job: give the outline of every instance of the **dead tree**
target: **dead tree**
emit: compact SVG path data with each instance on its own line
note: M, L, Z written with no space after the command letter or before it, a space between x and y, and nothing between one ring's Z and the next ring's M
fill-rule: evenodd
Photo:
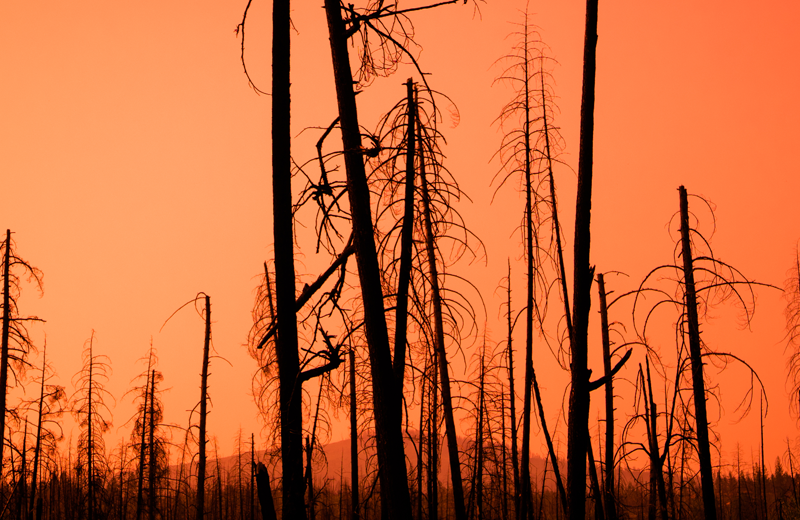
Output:
M588 326L591 298L590 291L594 270L590 263L590 226L593 168L593 143L598 5L598 0L587 0L583 66L583 82L581 110L579 156L574 245L572 332L570 339L570 389L568 419L567 474L568 516L569 520L583 520L585 516L586 474L586 447L589 441L588 424L589 409Z
M25 275L38 289L42 294L42 274L40 270L32 266L16 254L11 237L11 231L7 229L5 239L0 245L3 252L2 257L2 337L0 343L0 469L3 465L3 453L6 437L6 418L9 409L7 398L10 377L17 378L16 370L22 369L27 363L26 358L33 345L25 324L44 321L36 317L23 317L19 316L18 301L21 292L20 281Z
M93 330L91 335L84 345L82 369L73 377L73 383L77 390L70 400L70 408L81 429L78 441L79 465L86 476L80 487L85 490L85 505L88 519L92 520L103 514L103 505L99 500L99 494L103 488L107 470L103 434L111 427L110 410L106 403L107 399L113 399L105 388L110 372L110 360L104 355L94 355L93 351L95 335Z
M63 433L61 429L61 423L58 419L62 416L64 409L65 392L64 387L46 383L50 376L46 359L46 345L43 353L42 368L40 386L40 395L36 403L37 415L36 442L35 442L28 512L30 520L41 518L42 504L42 498L38 491L41 462L44 454L51 457L57 452L57 442L63 439Z
M207 453L206 454L207 435L208 375L209 357L211 342L211 311L210 296L203 294L204 300L204 318L205 326L203 356L201 372L201 394L199 404L198 449L197 490L196 502L197 520L203 520L205 512L205 485Z
M521 226L523 238L526 265L525 338L525 375L523 395L521 464L516 502L517 519L526 520L532 510L530 472L530 448L532 400L536 395L541 418L544 419L533 360L533 339L535 326L543 330L548 307L549 277L554 277L558 282L563 305L567 336L572 337L572 323L566 286L564 262L557 208L553 165L561 139L552 123L553 110L552 93L548 84L544 46L525 13L524 21L516 34L521 41L516 44L511 54L500 61L510 62L497 81L510 83L514 91L514 97L503 109L498 119L504 135L498 154L503 167L493 180L499 180L497 190L513 176L521 176L525 201L524 215ZM553 467L558 468L556 456L548 439ZM549 439L546 422L542 422L544 434ZM564 488L556 470L558 489ZM561 493L562 504L566 510L565 496Z
M646 343L647 329L657 308L674 308L680 311L676 331L678 359L673 406L667 431L664 457L670 446L672 422L676 420L675 401L679 400L685 409L680 427L682 443L694 443L698 457L704 512L705 518L716 518L713 472L710 453L710 431L707 407L709 391L704 384L709 366L724 369L731 361L743 365L751 374L751 383L739 407L744 415L749 411L756 382L763 387L757 373L743 360L733 353L714 351L702 342L700 335L700 319L710 306L732 299L742 308L744 324L751 323L756 286L773 286L748 280L736 268L714 256L708 240L698 231L696 213L689 213L687 192L682 185L679 189L679 235L676 241L674 262L651 269L635 293L634 308L634 324L641 342ZM644 304L644 294L655 294L660 298L654 303ZM697 199L711 211L713 218L713 208L704 198ZM691 398L684 398L682 389L691 389ZM636 318L638 311L646 316L643 320ZM686 433L694 422L693 435ZM643 305L645 310L636 311ZM679 501L683 503L682 492Z
M713 478L713 471L711 463L705 385L703 377L703 366L699 327L699 323L690 232L687 192L682 185L679 189L680 200L681 244L682 251L685 294L686 316L689 341L689 348L692 370L692 378L698 451L705 519L716 520L716 508Z
M615 465L614 460L615 447L614 398L613 378L611 376L611 346L609 328L607 298L603 273L599 273L597 277L599 296L601 323L601 336L602 340L604 373L607 379L605 386L605 450L603 491L604 499L605 515L608 520L617 520L614 472Z
M295 304L295 281L291 179L292 174L291 155L290 100L290 1L274 2L273 11L272 82L272 162L273 218L276 282L277 336L276 349L279 375L281 452L283 486L282 517L287 518L305 519L306 515L304 504L305 482L303 475L302 455L303 451L302 432L302 399Z
M416 64L416 60L407 50L410 34L403 26L408 12L453 2L448 1L403 11L382 3L376 4L365 10L358 10L351 6L344 6L337 0L326 0L325 4L338 107L338 123L341 131L346 177L346 190L363 307L364 334L368 345L373 389L372 393L383 511L391 518L411 518L412 512L403 445L402 419L396 410L401 398L401 387L393 368L382 286L383 279L377 256L368 182L364 162L364 155L374 153L372 149L363 147L355 99L354 80L365 84L376 74L388 75L396 69L402 56L406 56ZM353 36L360 40L359 52L361 60L356 75L351 68L348 41ZM382 51L376 53L367 35L378 41Z

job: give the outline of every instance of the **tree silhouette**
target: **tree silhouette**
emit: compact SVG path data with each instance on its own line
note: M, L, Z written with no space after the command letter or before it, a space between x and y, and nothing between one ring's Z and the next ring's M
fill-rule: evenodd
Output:
M89 520L101 517L104 513L104 498L102 494L108 470L103 436L111 426L111 413L106 401L113 398L105 387L111 372L110 360L106 355L93 355L95 334L93 330L90 337L85 343L82 356L83 360L83 368L72 378L76 391L70 399L70 407L81 429L78 440L78 460L79 478L83 473L80 486L82 495L86 497L84 504Z
M680 311L676 325L677 361L673 407L671 412L666 435L665 452L671 444L672 421L679 420L682 443L690 442L698 454L703 512L706 518L716 518L717 505L715 499L713 470L711 460L710 425L707 408L708 395L713 395L714 386L707 386L709 365L723 370L731 361L741 364L750 372L750 383L739 406L743 415L749 411L756 382L763 390L763 385L757 373L740 357L730 352L714 351L703 342L700 333L700 320L711 306L731 299L741 308L743 324L750 325L755 301L755 286L773 287L747 279L738 269L714 256L708 239L698 229L696 214L689 211L687 191L682 185L679 189L679 233L674 252L674 263L657 267L649 272L636 291L633 306L634 324L641 342L647 344L647 329L658 309L673 307ZM680 400L683 417L676 418L675 400ZM713 209L706 199L697 198L709 210L713 220ZM655 303L645 303L648 295L654 295L658 298ZM684 398L685 389L691 389L691 398ZM681 465L685 458L682 454Z
M586 0L586 24L584 46L578 177L574 242L572 331L570 337L570 389L568 419L567 462L567 485L568 519L573 520L583 520L585 515L586 477L586 456L589 439L588 422L590 398L588 360L588 326L591 297L590 290L595 269L590 265L590 226L593 168L593 147L598 2L598 0Z
M533 360L534 327L538 327L543 336L550 289L549 270L558 283L561 294L568 337L573 335L566 286L564 262L558 215L553 167L561 139L557 129L553 124L554 107L544 46L536 30L530 23L526 12L518 30L514 35L518 40L511 53L500 60L506 67L497 81L511 84L515 95L503 108L498 120L504 135L497 155L502 165L492 182L498 181L498 190L513 177L520 176L525 199L525 210L521 226L526 264L525 337L525 375L523 395L521 465L515 501L518 518L525 519L532 510L530 470L530 449L532 398L536 396L543 432L546 436L558 487L562 488L555 451L552 447L539 392ZM565 494L561 493L562 501L566 500Z
M53 370L46 362L46 344L43 350L42 369L40 377L40 391L38 400L27 402L23 406L30 408L35 407L37 415L37 421L29 503L28 508L29 519L41 518L42 498L38 493L42 464L50 467L54 462L58 448L58 442L63 439L63 432L59 420L63 415L66 397L64 386L47 383L53 377Z
M303 499L305 488L302 461L303 446L302 439L302 399L295 304L295 282L291 180L290 85L290 1L276 2L273 7L272 83L272 162L273 222L275 250L277 339L276 347L280 386L280 406L283 495L282 507L284 518L304 519L306 515Z
M3 454L6 438L6 417L10 408L7 401L10 375L17 382L19 373L27 367L27 356L33 345L26 325L31 322L39 322L44 321L36 317L23 317L19 315L18 302L21 291L21 277L25 277L36 286L41 294L43 276L40 270L32 266L16 254L14 244L11 238L11 231L7 229L5 239L0 245L2 252L2 289L3 293L2 308L2 335L0 349L0 470L3 466Z
M146 370L136 378L141 382L128 392L133 392L138 403L137 412L133 418L133 427L131 433L131 443L138 460L137 471L136 519L140 520L146 511L149 519L154 519L159 509L155 494L160 490L167 475L167 439L163 430L163 409L157 384L164 380L162 373L156 369L158 359L152 341L147 355L143 360L146 364Z

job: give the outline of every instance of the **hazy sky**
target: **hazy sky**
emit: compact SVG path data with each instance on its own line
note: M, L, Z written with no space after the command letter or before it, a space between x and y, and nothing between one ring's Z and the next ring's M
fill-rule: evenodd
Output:
M270 133L269 98L249 88L240 63L240 39L234 34L246 2L5 2L0 8L0 98L0 165L3 181L0 227L13 230L19 254L45 273L45 294L40 300L31 286L24 286L20 309L48 321L34 333L37 340L47 335L48 353L64 385L79 368L82 344L96 330L96 353L110 356L114 373L108 387L117 398L114 435L134 411L122 394L144 366L136 363L154 339L164 373L166 420L184 425L198 397L204 323L192 310L184 310L158 331L173 311L201 291L211 294L214 344L221 359L212 360L210 430L227 454L240 424L247 434L258 426L249 390L255 365L244 349L258 273L271 252ZM800 7L790 2L673 2L668 5L620 0L601 4L599 27L592 260L599 270L627 273L606 282L620 293L633 288L649 270L672 259L679 184L716 204L715 253L753 279L782 286L800 235L797 205L799 167L794 159L800 110L798 67ZM492 205L490 181L500 164L490 161L502 137L493 122L512 93L503 85L491 86L500 69L492 64L511 49L511 34L526 2L490 0L476 14L472 4L447 6L415 15L417 52L432 87L447 94L459 108L460 125L444 125L449 167L473 201L459 207L467 223L486 244L487 261L463 270L483 291L490 340L502 341L501 292L495 292L511 256L519 299L523 293L520 239L513 231L522 215L523 199L512 189L504 189ZM783 299L778 291L761 288L751 330L740 330L736 312L723 305L702 328L707 344L746 358L764 379L770 403L765 432L769 467L797 426L786 414ZM293 154L299 163L313 156L317 134L302 129L330 124L336 113L325 19L319 2L294 3L293 66ZM553 70L566 165L577 167L584 4L580 2L530 2L531 17L559 65ZM739 441L747 454L757 443L758 414L732 426L733 412L749 379L740 369L721 381L725 415L718 421L725 458ZM254 0L248 17L246 56L251 75L261 89L269 90L270 3ZM370 129L404 92L402 84L414 71L406 65L394 76L377 80L359 98L361 124ZM567 379L543 346L536 356L549 413L556 420ZM571 248L576 173L564 166L557 173L565 238ZM303 237L298 272L313 276L325 261ZM668 335L655 341L667 352L675 340ZM628 400L616 405L620 414L630 411ZM634 354L628 376L642 356ZM611 317L628 324L629 314Z

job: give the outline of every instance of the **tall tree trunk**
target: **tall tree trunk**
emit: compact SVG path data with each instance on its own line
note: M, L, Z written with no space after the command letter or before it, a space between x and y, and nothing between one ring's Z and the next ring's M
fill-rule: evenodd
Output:
M142 419L140 448L137 487L136 519L140 520L143 510L144 494L143 496L144 486L144 474L146 455L146 432L149 392L145 392L145 397L144 408L142 414ZM146 387L149 388L150 364L148 362L148 367Z
M593 141L598 5L598 0L587 0L583 68L583 81L581 111L579 157L574 246L573 322L573 336L571 340L571 364L570 368L571 382L568 417L567 470L568 516L570 520L585 520L586 469L586 446L588 441L589 391L588 352L588 326L591 297L590 291L593 275L590 259L590 232L593 160Z
M501 494L502 492L501 511L503 520L508 520L509 516L508 507L508 452L506 442L508 433L506 427L505 395L501 395L500 403L501 431L501 440L502 440L500 469L502 467L501 474L502 483ZM491 443L494 445L494 437L490 436ZM496 452L495 457L496 460Z
M411 519L412 512L405 461L402 426L399 415L393 412L399 399L398 386L394 376L382 293L381 278L373 232L370 198L361 148L361 139L347 41L348 37L339 0L324 0L328 26L342 137L355 249L363 303L366 340L369 349L377 446L382 497L390 518Z
M87 452L88 512L88 520L94 520L95 499L94 490L94 459L93 424L93 357L92 346L94 331L92 331L92 337L90 338L89 357L88 399L87 430Z
M603 354L604 375L607 379L605 386L605 409L606 419L605 438L604 485L604 497L605 515L608 520L617 520L616 499L614 491L614 395L611 359L607 302L603 274L599 273L597 277L599 295Z
M398 411L401 415L402 421L402 399L407 341L408 297L408 291L410 279L413 243L415 178L416 132L415 125L418 116L416 107L413 81L410 77L406 83L407 89L407 112L406 163L404 205L404 214L401 235L401 242L400 265L397 292L395 330L395 339L393 368L398 387Z
M351 497L352 505L351 520L359 520L360 516L359 511L360 507L359 488L359 461L357 408L356 389L355 352L350 349L349 354L350 395L350 443L351 465Z
M204 520L205 508L205 488L206 466L206 435L208 371L210 342L211 335L210 304L210 297L205 294L205 328L203 358L201 378L201 393L200 408L199 431L198 475L196 503L197 520Z
M148 458L149 462L148 489L148 516L149 520L155 520L156 512L156 474L157 464L155 448L155 409L154 405L155 383L155 370L151 370L150 375L150 390L149 394L150 404L150 416L148 426L149 444L148 448L149 454Z
M442 403L444 411L445 427L448 444L448 451L451 475L455 514L456 520L466 520L466 514L462 484L456 432L453 412L448 364L444 344L443 315L439 278L430 204L430 196L426 176L424 160L420 160L420 178L422 190L423 215L426 239L426 247L430 272L431 296L433 303L435 334L435 347L437 351L442 390Z
M533 196L531 136L531 112L528 80L529 76L528 68L529 62L526 58L524 62L525 90L524 109L525 115L524 144L525 153L524 176L526 204L525 208L526 288L526 304L525 369L523 411L523 423L521 459L521 493L517 520L528 520L529 512L531 508L530 455L531 415L531 392L533 377L533 363L532 359L533 347L534 305L534 248ZM527 51L527 29L525 35L525 47Z
M680 202L681 234L686 313L686 317L688 329L694 399L698 457L700 465L700 471L705 520L716 520L716 508L712 467L711 462L705 388L703 376L703 366L699 329L699 323L693 267L693 260L691 247L687 193L684 187L680 185L679 190Z
M305 487L302 459L302 402L299 376L300 370L299 364L295 302L295 272L293 250L294 245L291 180L290 77L290 0L273 1L272 79L272 162L273 222L275 257L277 324L276 348L279 374L281 455L282 467L283 518L302 519L306 518L304 499Z
M2 338L0 356L0 469L3 465L3 458L5 439L5 426L7 406L8 369L9 359L9 341L11 316L10 281L11 243L10 230L7 230L6 235L3 268L3 309Z

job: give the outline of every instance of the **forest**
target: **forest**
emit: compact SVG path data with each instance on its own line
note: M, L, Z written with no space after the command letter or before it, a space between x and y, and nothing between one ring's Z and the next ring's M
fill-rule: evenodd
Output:
M269 31L258 25L264 12L248 0L235 24L234 80L268 106L260 162L266 188L255 195L266 213L255 222L260 249L249 257L250 311L233 347L226 335L227 300L184 283L179 294L153 293L136 305L155 309L148 342L113 344L102 331L86 330L80 353L68 346L76 371L62 361L66 349L48 327L59 320L34 299L48 300L49 272L27 248L29 227L7 229L0 242L2 295L0 370L0 519L435 519L800 519L800 443L795 432L800 411L800 255L795 236L785 243L779 276L762 279L749 273L757 238L741 233L721 241L731 209L716 206L712 182L695 193L691 174L674 186L668 204L645 207L663 227L639 236L619 232L619 241L638 243L637 271L627 272L633 253L616 254L592 213L606 211L609 186L635 199L600 157L608 140L603 125L602 11L596 0L581 5L579 97L560 94L558 50L548 44L531 3L518 2L490 71L498 109L479 139L494 150L486 165L450 145L475 100L440 91L439 71L426 62L424 27L447 33L452 11L467 11L477 25L497 0L344 3L326 0L312 12L325 24L312 56L331 70L311 84L293 71L307 65L302 16L288 1L271 3ZM134 264L164 264L165 278L179 277L184 267L169 267L164 242L193 241L190 234L162 238L132 254ZM79 282L92 295L95 284L117 294L118 278L147 287L143 271L120 264L121 272ZM221 226L193 240L227 255L228 231ZM767 303L771 340L748 340L748 333L765 326L755 312ZM758 191L751 185L717 181L721 190ZM235 200L193 210L205 214L238 204ZM116 365L133 378L121 385L113 379ZM491 258L502 274L485 274ZM308 92L321 99L309 112ZM235 400L215 398L235 390ZM247 354L242 364L232 350Z

